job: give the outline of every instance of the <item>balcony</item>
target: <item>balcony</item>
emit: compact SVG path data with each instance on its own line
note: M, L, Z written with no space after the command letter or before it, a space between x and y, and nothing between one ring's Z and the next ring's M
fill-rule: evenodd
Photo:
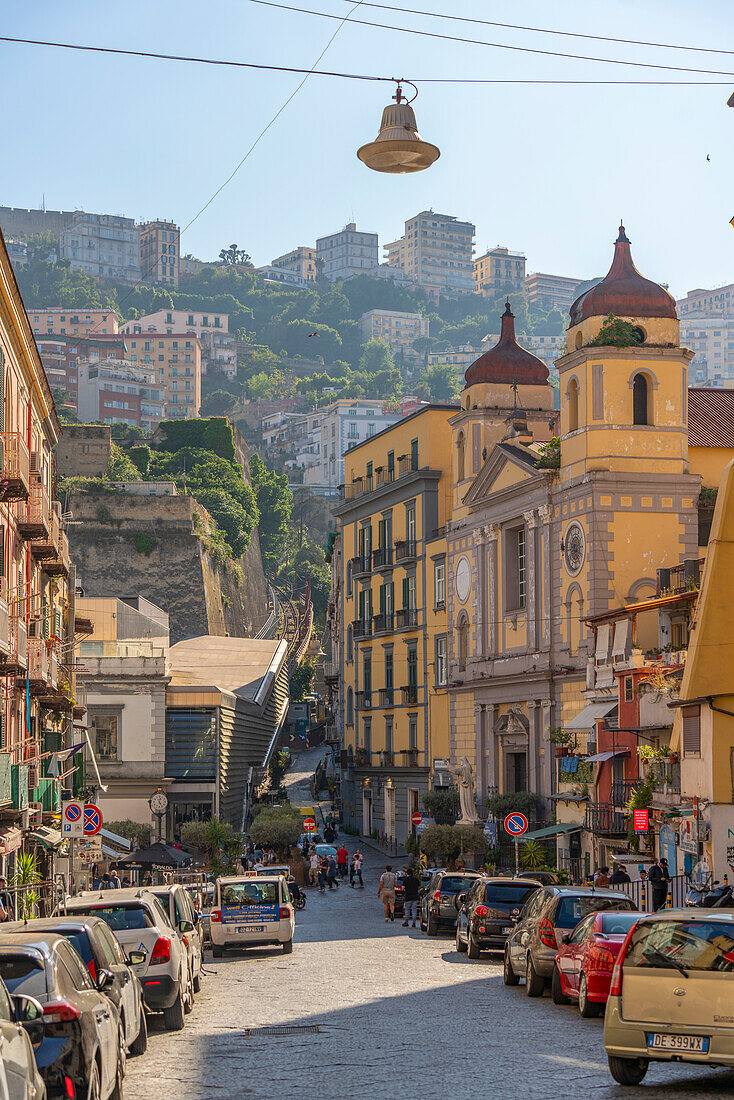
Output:
M420 469L418 453L410 453L398 457L397 467L379 467L373 475L355 478L352 482L344 486L344 501L351 501L382 487L390 484ZM359 441L355 439L347 442L354 444Z
M404 706L416 706L418 703L418 685L408 685L401 688L402 704Z
M30 489L28 499L20 504L18 511L18 528L21 535L26 541L42 540L47 539L51 529L51 508L49 499L44 486L41 474L33 473L31 477Z
M10 622L8 606L5 599L0 598L0 655L6 656L11 652L10 637Z
M354 557L351 559L353 576L357 577L361 575L368 574L371 570L371 559L369 554Z
M413 608L409 609L402 609L397 612L397 620L396 625L398 630L407 629L413 629L417 627L418 623L418 613L416 609Z
M379 707L393 707L395 704L395 689L391 686L390 688L379 689Z
M17 810L23 810L27 808L29 804L29 794L28 779L29 769L27 764L13 764L11 767L11 779L12 799L13 807Z
M355 694L356 709L359 711L372 709L372 691L357 691Z
M353 631L353 637L355 640L371 636L372 630L372 619L359 619L353 621L352 625Z
M612 806L622 808L626 806L635 790L641 784L642 780L624 780L612 782L610 797Z
M49 655L46 643L43 638L33 636L27 639L27 651L28 663L27 672L23 677L24 681L27 675L29 692L34 695L38 694L42 695L46 694L50 685L49 662Z
M657 569L657 595L662 596L678 594L690 591L697 591L700 586L700 575L705 559L688 559L677 566Z
M1 432L0 437L0 501L25 501L28 497L30 489L30 457L28 447L22 435L17 432Z
M665 691L647 690L643 693L641 688L639 700L639 727L662 729L672 726L675 712L668 704L678 701L678 693L674 691Z
M396 562L404 562L416 558L416 539L410 539L408 540L399 540L395 542L395 558Z
M42 568L49 576L64 576L68 577L71 567L71 562L68 537L62 530L59 535L59 546L57 555L52 558L43 560L42 564Z
M586 809L585 828L594 833L609 836L624 836L627 832L627 819L613 803L587 804Z
M372 569L378 571L391 568L393 564L393 547L383 547L373 551Z
M31 547L32 555L39 560L50 559L55 559L59 553L61 528L61 513L59 501L54 501L51 510L49 527L46 533L32 542Z
M381 613L373 616L372 625L372 630L373 634L382 633L390 633L394 631L394 625L395 617L393 612L388 613Z
M9 614L9 650L4 664L0 666L0 675L6 676L15 675L25 675L27 667L27 628L24 620L20 618L17 607Z

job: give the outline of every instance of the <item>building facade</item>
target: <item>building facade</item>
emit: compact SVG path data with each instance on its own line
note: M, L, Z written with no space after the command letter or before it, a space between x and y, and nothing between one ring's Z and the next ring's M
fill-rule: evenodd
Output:
M30 237L48 233L58 239L63 231L72 224L76 211L58 211L42 209L27 209L0 206L0 227L6 238L11 237L20 238L26 240Z
M77 412L82 421L101 421L106 424L122 423L153 430L165 417L164 392L154 367L147 369L124 359L108 358L102 359L82 359L77 362L78 380Z
M474 292L486 297L494 297L500 294L522 292L525 286L526 266L526 256L520 252L512 252L504 247L498 246L488 250L481 256L474 259L473 266Z
M37 347L49 382L53 390L66 390L68 402L72 409L76 409L78 400L78 362L83 359L103 361L108 358L119 359L127 356L124 336L107 336L101 335L88 337L66 336L36 336Z
M139 227L140 256L139 261L142 278L147 282L178 287L180 254L180 229L174 222L156 220L142 223Z
M28 316L35 336L65 335L78 336L118 334L120 316L112 309L86 311L68 310L60 306L51 308L28 311Z
M316 260L317 268L321 267L325 278L330 281L345 280L360 275L372 273L378 266L378 234L357 230L356 223L350 222L341 230L316 240Z
M133 365L147 369L155 369L157 386L162 392L165 409L164 416L168 419L186 418L191 419L198 417L201 401L202 352L200 340L196 336L180 332L143 332L139 334L134 332L125 334L127 357ZM135 328L129 322L124 328Z
M304 483L316 492L334 496L345 480L344 454L352 447L376 434L400 419L400 413L392 411L383 401L357 399L352 401L338 401L320 410L321 424L321 435L318 459L304 474Z
M202 357L202 374L219 374L231 379L237 374L237 345L236 334L229 332L229 315L225 313L211 313L200 311L176 310L159 310L152 314L142 316L123 325L123 331L130 335L141 335L147 332L158 332L170 335L183 333L196 336L200 340Z
M406 358L419 358L420 354L413 347L413 340L429 336L429 319L421 314L380 309L373 309L363 314L360 319L363 344L372 339L383 339L393 351Z
M60 232L59 254L61 259L68 261L73 269L81 270L91 276L133 283L141 279L140 229L132 219L115 216L77 212L71 224Z
M291 251L272 260L270 267L295 274L301 278L304 284L315 282L317 273L316 266L316 247L300 246Z
M472 223L461 221L454 217L427 210L422 212L405 222L405 234L401 239L385 245L387 263L400 269L418 285L438 288L440 293L451 295L474 292L473 258L475 227Z
M731 388L734 384L734 284L709 290L699 289L688 292L686 298L678 301L677 306L681 322L681 339L696 353L690 368L690 380L692 385L702 385L715 388Z
M548 310L556 309L566 313L577 296L577 288L583 280L575 278L535 272L526 276L525 283L525 291L529 302Z

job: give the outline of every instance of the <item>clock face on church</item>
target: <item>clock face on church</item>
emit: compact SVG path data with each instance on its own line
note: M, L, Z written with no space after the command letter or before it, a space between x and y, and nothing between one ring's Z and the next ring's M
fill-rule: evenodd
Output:
M586 550L585 534L581 525L577 522L573 522L567 527L564 542L564 557L566 570L572 576L576 576L580 571L584 563Z

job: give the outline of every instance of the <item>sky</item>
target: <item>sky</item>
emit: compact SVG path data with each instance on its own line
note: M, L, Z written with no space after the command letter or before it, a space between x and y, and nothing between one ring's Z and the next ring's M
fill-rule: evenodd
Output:
M474 222L477 254L498 244L526 253L528 270L588 278L607 272L620 218L624 219L637 267L681 297L688 289L734 282L734 111L725 104L734 87L734 11L729 0L605 0L500 3L488 0L393 0L400 6L559 30L731 50L730 55L613 44L460 23L360 6L354 18L532 48L722 71L729 76L676 73L540 56L344 23L319 65L326 69L415 80L420 92L414 105L422 137L440 146L442 156L430 170L415 175L387 176L368 171L356 158L356 148L377 136L381 112L394 90L387 84L310 76L234 177L182 237L182 251L209 260L234 241L260 264L352 222L379 235L380 246L402 235L404 220L426 208ZM300 76L73 52L0 42L0 89L4 110L0 205L85 210L188 224L215 193L298 84ZM310 68L339 23L241 0L128 0L124 6L105 0L3 2L0 34ZM682 80L684 87L530 85L536 80ZM345 16L356 0L284 0L313 10ZM423 83L428 78L519 80L517 84L472 85ZM694 87L689 81L721 81L712 87Z

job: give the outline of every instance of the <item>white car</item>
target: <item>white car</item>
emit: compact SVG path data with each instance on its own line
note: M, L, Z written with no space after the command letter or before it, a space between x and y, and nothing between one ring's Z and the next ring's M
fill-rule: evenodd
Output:
M198 993L200 989L201 972L203 961L202 935L199 926L199 918L186 886L179 884L151 886L149 891L156 896L167 913L172 926L177 930L187 950L193 992Z
M285 878L281 874L253 871L242 876L224 877L217 880L215 901L210 918L210 931L214 958L221 958L226 948L272 945L282 945L284 953L291 953L295 924L295 911Z
M145 956L144 962L135 962L132 967L142 986L146 1008L150 1011L163 1013L165 1029L170 1031L181 1030L184 1025L184 1014L193 1005L193 987L189 970L187 950L156 896L142 887L83 892L65 900L65 913L94 915L102 918L112 930L127 954L138 952Z

